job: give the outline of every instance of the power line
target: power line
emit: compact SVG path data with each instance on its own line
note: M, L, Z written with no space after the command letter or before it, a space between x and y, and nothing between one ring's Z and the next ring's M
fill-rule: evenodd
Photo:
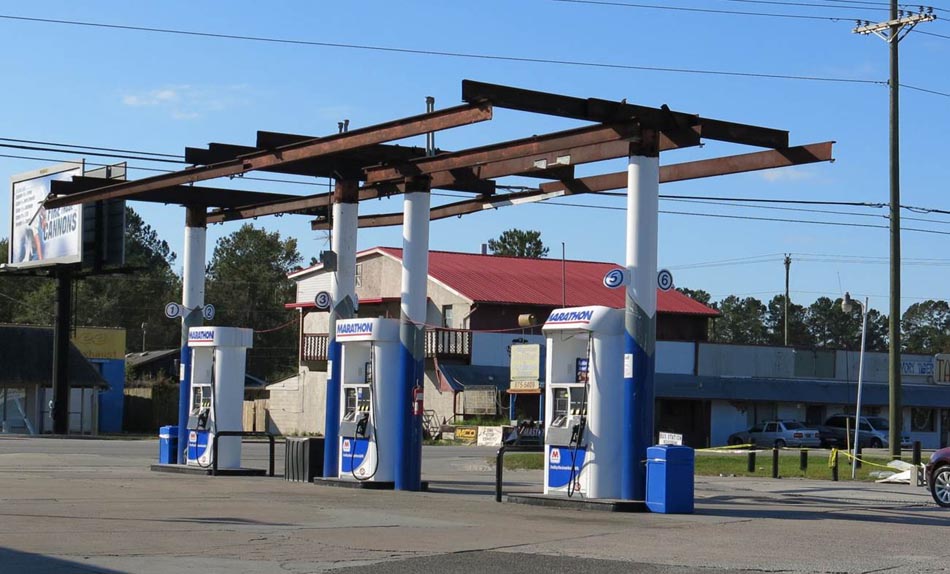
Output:
M830 21L835 22L856 20L856 17L839 17L776 13L752 12L746 11L713 9L656 5L632 3L603 0L550 0L555 2L579 4L608 6L630 8L649 9L696 13L765 17L792 19Z
M887 85L885 81L846 78L762 73L647 66L609 63L483 54L393 47L343 43L324 42L268 37L204 32L152 27L111 24L71 20L17 16L0 14L0 19L132 31L198 37L310 46L418 55L545 64L582 67L706 75L768 79L778 79L856 84Z
M103 151L109 151L142 155L148 155L172 158L185 158L181 155L152 152L95 146L91 146L74 144L67 144L52 142L12 138L6 138L0 137L0 141L39 145L84 149Z
M5 148L18 149L30 151L45 151L59 153L89 155L99 157L113 157L117 158L153 162L184 164L187 162L179 160L160 158L152 158L140 156L126 155L119 155L112 153L106 153L90 151L91 147L83 150L63 149L57 149L48 147L32 146L8 143L0 143L0 147Z
M865 228L880 229L889 229L888 225L879 225L856 223L789 219L731 215L659 210L659 213L666 214L716 218L756 221L763 221L787 223L812 224L818 225ZM596 209L615 211L625 211L625 207L603 206L587 204L565 203L550 200L539 202L539 205L554 205L564 207L572 207ZM902 231L910 231L940 235L950 235L950 232L917 228L903 227Z

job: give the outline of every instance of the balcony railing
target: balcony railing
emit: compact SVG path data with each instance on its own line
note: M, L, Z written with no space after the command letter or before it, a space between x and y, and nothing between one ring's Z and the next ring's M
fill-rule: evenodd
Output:
M472 336L471 332L443 329L426 329L425 334L425 355L428 359L433 357L469 360L471 355L471 346ZM320 361L326 361L328 353L328 334L304 334L301 341L301 361L305 362Z

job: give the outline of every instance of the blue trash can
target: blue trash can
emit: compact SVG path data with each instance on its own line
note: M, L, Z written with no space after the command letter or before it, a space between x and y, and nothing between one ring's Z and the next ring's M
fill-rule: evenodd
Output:
M159 464L177 464L178 426L161 426L159 436Z
M646 506L653 512L662 513L694 513L694 470L695 456L693 448L677 445L661 445L647 448Z

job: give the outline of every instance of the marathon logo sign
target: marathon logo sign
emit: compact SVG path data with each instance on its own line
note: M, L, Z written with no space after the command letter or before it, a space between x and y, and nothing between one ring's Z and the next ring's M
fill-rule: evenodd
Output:
M589 323L593 316L594 310L590 309L589 310L575 311L565 311L552 313L547 322L549 324L587 323Z
M369 321L365 322L341 323L337 324L336 334L338 338L369 335L372 335L374 323Z
M215 332L214 330L190 330L189 333L189 341L211 342L214 340Z

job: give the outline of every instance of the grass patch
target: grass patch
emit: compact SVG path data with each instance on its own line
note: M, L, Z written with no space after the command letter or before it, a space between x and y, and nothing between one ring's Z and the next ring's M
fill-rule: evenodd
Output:
M720 453L697 452L695 474L699 476L741 476L771 478L771 470L772 466L771 451L759 451L756 455L755 472L747 472L747 453L724 454ZM810 451L807 472L801 472L799 456L786 454L779 457L779 477L796 477L822 480L831 480L831 470L828 465L830 451L824 450ZM544 466L543 453L511 453L504 456L504 470L542 470ZM877 480L869 475L870 471L882 471L891 458L867 456L863 459L868 463L857 469L856 480L870 481ZM851 468L846 457L839 453L839 480L850 480ZM490 465L494 465L495 457L488 459Z

